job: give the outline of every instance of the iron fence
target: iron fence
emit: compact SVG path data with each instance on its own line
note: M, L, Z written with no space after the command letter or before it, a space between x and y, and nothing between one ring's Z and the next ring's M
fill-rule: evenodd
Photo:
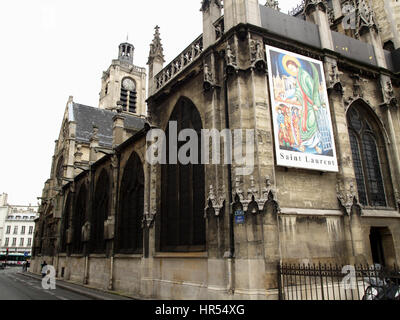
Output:
M279 296L280 300L385 300L392 299L400 301L400 277L399 268L395 265L391 267L385 267L375 264L370 266L364 265L354 265L320 264L278 264L278 278Z

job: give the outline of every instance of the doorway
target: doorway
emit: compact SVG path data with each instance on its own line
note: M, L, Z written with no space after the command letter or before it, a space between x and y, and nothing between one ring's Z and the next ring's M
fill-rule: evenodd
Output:
M370 234L370 240L372 259L373 263L377 263L383 266L393 266L396 262L396 257L392 235L388 227L371 227Z

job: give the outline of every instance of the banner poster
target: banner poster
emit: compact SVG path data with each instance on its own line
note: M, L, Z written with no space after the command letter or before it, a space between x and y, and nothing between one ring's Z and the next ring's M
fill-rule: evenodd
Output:
M335 145L330 114L330 110L322 62L310 58L273 47L266 46L268 63L270 92L277 165L282 166L332 172L338 172L338 168Z

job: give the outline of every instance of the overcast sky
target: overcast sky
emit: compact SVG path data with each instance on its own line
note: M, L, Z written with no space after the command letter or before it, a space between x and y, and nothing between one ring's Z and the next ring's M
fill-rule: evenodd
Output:
M129 41L135 45L134 63L139 66L146 67L149 45L152 40L155 26L159 24L167 64L196 38L202 33L202 19L199 0L138 1L133 0L17 0L15 1L1 1L0 6L0 135L1 139L0 158L0 192L9 193L9 204L36 205L45 181L49 178L54 147L54 142L58 137L64 110L69 96L73 96L75 102L97 107L102 73L117 56L119 43L124 42L128 33ZM298 0L280 0L280 6L283 12L297 5Z

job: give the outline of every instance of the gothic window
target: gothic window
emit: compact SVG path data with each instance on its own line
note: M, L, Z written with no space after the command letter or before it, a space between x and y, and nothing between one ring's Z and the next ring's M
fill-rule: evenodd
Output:
M205 221L204 217L205 199L205 178L204 165L201 164L201 146L199 142L198 146L198 164L170 164L162 165L162 173L161 190L162 194L161 215L161 228L160 247L161 251L183 252L186 251L205 251ZM171 115L170 121L177 121L178 134L183 129L193 129L197 132L198 140L200 143L201 137L202 121L199 113L194 105L188 99L181 99L178 103ZM167 149L166 154L169 155L169 132L167 126ZM178 150L189 140L177 143Z
M386 207L387 205L383 180L382 169L382 159L386 158L385 152L381 152L384 148L378 148L378 145L383 146L382 138L377 129L379 127L371 125L376 121L372 117L368 117L368 113L366 109L359 105L355 105L350 108L347 117L348 118L350 143L352 152L353 163L356 179L359 198L360 203L366 206Z
M65 203L64 212L64 217L63 228L61 246L61 250L62 252L66 252L67 248L66 244L67 240L67 230L69 229L70 225L69 226L70 222L71 204L71 194L68 194L67 199ZM30 234L32 234L33 229L29 229Z
M87 201L87 192L86 185L82 184L79 191L75 205L73 221L74 232L73 237L73 253L82 253L83 248L82 237L82 228L84 224L86 219Z
M137 97L136 84L134 80L130 78L124 78L122 81L121 92L120 101L124 111L129 111L127 112L135 113L136 111L136 103Z
M62 183L62 179L64 176L64 160L62 156L61 156L57 164L56 171L55 176L56 174L57 181L59 185Z
M105 249L104 228L104 224L105 220L107 220L110 208L110 180L107 171L103 169L96 183L94 200L93 207L91 226L91 230L92 252L98 253L102 253Z
M134 152L133 152L126 164L123 173L120 190L119 205L117 241L117 251L120 253L142 253L143 241L142 223L144 207L144 175L143 166L139 156Z

